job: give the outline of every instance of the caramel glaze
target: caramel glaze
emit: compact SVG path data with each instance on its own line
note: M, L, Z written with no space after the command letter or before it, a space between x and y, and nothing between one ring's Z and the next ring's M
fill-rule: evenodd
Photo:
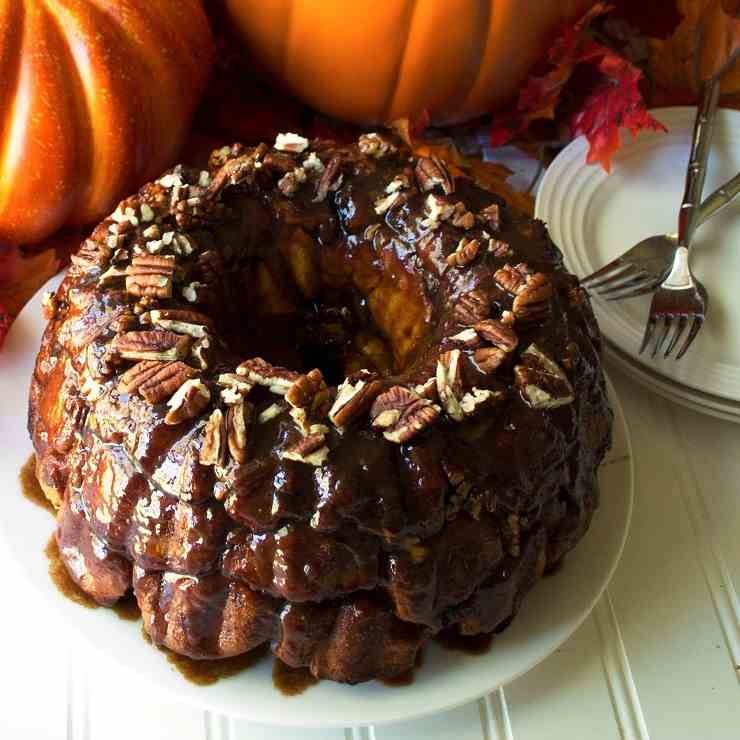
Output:
M273 672L272 670L273 683L278 690L285 696L294 696L302 694L309 688L317 683L319 679L312 675L308 667L292 668L284 663L276 657L273 662Z
M46 510L53 515L56 516L56 509L46 496L38 481L36 474L36 457L33 453L20 470L19 479L22 493L25 498L41 508Z
M64 497L58 521L58 539L84 571L79 581L98 602L112 604L132 586L154 642L193 658L229 657L269 642L275 655L292 667L308 666L314 675L349 682L398 676L410 670L419 647L442 628L473 636L502 628L514 617L530 587L582 537L598 504L597 469L610 442L611 418L600 361L600 337L588 300L562 262L543 225L509 209L501 199L459 176L448 202L462 201L473 214L497 202L501 221L493 236L511 245L511 255L500 258L485 250L469 266L448 268L446 261L464 235L485 239L480 221L467 233L446 221L431 233L422 226L427 195L414 186L413 162L407 149L379 159L360 155L358 148L316 142L311 146L327 168L332 157L341 157L342 183L321 202L314 202L315 183L310 181L291 198L283 197L274 184L307 156L260 150L260 169L254 167L254 149L211 173L213 182L239 181L203 198L215 198L225 210L217 219L195 224L187 233L198 248L191 257L179 257L178 277L204 286L195 306L181 299L178 285L171 299L153 300L154 307L195 309L209 314L224 345L215 340L205 378L214 400L220 396L215 377L256 355L303 372L318 363L332 384L358 366L378 370L390 384L413 386L434 376L437 359L448 338L460 331L453 308L473 288L483 293L494 318L512 307L512 297L493 278L498 268L523 262L550 277L554 291L545 318L516 326L520 346L494 374L483 374L465 349L463 353L463 385L503 392L504 400L460 424L446 417L403 445L388 443L363 419L343 430L329 429L327 462L319 468L283 459L280 452L301 437L287 413L250 429L249 460L240 465L230 458L219 474L198 462L204 417L172 426L162 423L168 407L118 390L118 376L133 363L109 364L116 322L135 302L120 282L101 289L98 276L111 265L104 246L114 222L105 220L85 248L99 251L75 264L56 295L56 313L44 336L32 383L29 423L44 483ZM531 408L514 386L513 366L532 343L564 368L575 392L575 402L550 410ZM373 206L399 173L412 183L403 203L378 216ZM123 206L170 203L161 185L149 185ZM259 386L248 396L258 413L280 399ZM88 401L78 392L93 367L103 393ZM162 227L180 231L171 214L163 216ZM456 470L466 483L462 494L449 471ZM196 183L198 175L182 169L181 177Z

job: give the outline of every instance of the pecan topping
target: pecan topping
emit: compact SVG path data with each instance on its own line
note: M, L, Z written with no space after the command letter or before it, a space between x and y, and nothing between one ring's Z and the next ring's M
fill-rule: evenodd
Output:
M160 330L153 331L133 331L118 335L112 342L112 350L124 359L169 361L183 358L187 355L192 339L187 336L180 335L170 331Z
M280 395L285 395L288 391L293 383L298 379L299 374L281 367L272 366L261 358L254 358L241 363L237 368L237 373L246 377L254 383L260 385L267 387L271 392Z
M329 394L327 386L320 370L314 369L308 373L300 376L291 384L284 397L291 407L304 409L309 413L316 410L327 401Z
M325 167L321 159L317 156L315 152L310 152L307 158L303 159L302 166L306 172L315 172L319 174L324 173Z
M375 214L382 215L394 207L403 203L406 199L403 193L397 190L388 195L375 201L374 206Z
M452 225L458 228L468 230L473 228L475 224L475 218L472 212L468 211L462 201L455 204L453 213L450 220Z
M167 425L175 425L199 415L208 405L210 401L210 393L206 385L199 378L193 378L185 382L173 395L168 402L170 409L164 420Z
M521 365L517 365L514 370L517 385L524 400L530 407L538 409L549 409L569 404L575 400L574 391L563 369L536 346L532 344L521 355Z
M250 392L254 385L252 382L235 373L223 373L218 376L217 382L223 389L221 392L221 399L228 405L233 405L238 403Z
M285 407L277 403L273 403L261 412L258 417L258 423L263 424L268 422L280 415L285 409Z
M283 452L282 458L319 467L323 464L329 454L329 449L326 445L326 437L324 432L320 432L307 435Z
M494 279L501 287L513 295L517 295L526 285L527 281L528 269L526 265L520 264L514 267L507 263L501 268L494 273Z
M225 428L225 419L223 413L219 408L212 411L212 412L206 425L204 437L199 457L199 461L202 465L223 467L225 460L226 439Z
M199 303L204 301L207 296L207 286L203 283L195 281L182 287L182 295L189 303Z
M121 376L118 388L120 392L130 393L137 392L152 405L160 403L173 395L184 383L195 375L195 371L187 365L179 361L166 363L155 361L145 360L138 363L128 370Z
M240 464L244 464L248 458L249 432L254 416L254 406L245 400L241 400L229 408L227 414L227 424L228 432L227 439L229 452L235 461Z
M442 161L435 156L419 158L415 170L415 175L419 188L424 192L429 191L439 185L447 196L455 191L455 185L454 180L446 166Z
M54 292L47 291L43 294L42 303L42 313L45 319L49 321L55 318L58 307L58 301Z
M481 408L487 405L495 403L504 398L505 394L499 391L495 392L490 390L484 389L473 388L471 392L465 394L462 399L460 404L463 412L466 416L470 416L474 414Z
M494 231L498 231L500 227L500 208L498 204L494 203L483 209L479 214L479 219L485 223Z
M383 435L387 440L399 444L403 444L435 422L439 417L440 409L428 400L401 386L395 386L376 398L371 410L371 415L373 427L384 429Z
M209 357L211 344L209 335L206 335L196 340L193 344L190 351L190 361L202 370L206 370L209 365Z
M518 337L511 327L499 321L492 319L487 319L475 324L475 330L484 340L508 353L513 352L516 348L518 344Z
M322 174L317 184L314 202L320 202L326 199L329 192L337 190L341 185L342 176L340 172L342 161L340 155L334 155L323 170Z
M404 174L399 174L385 187L385 192L389 194L400 190L407 189L410 187L409 178Z
M298 167L287 173L277 183L278 189L287 197L292 197L299 189L302 184L306 181L307 177L305 171L302 167Z
M423 227L428 228L432 230L437 228L441 222L447 220L453 215L455 208L445 198L432 193L428 195L425 201L425 218L420 222Z
M127 270L114 265L101 274L98 280L100 287L107 287L115 284L127 276Z
M467 328L457 334L446 338L445 341L445 346L450 346L468 349L473 349L479 347L481 344L481 338L475 328Z
M295 133L286 132L288 133L279 133L276 138L274 148L281 151L300 153L306 150L309 145L309 140Z
M148 296L161 299L170 298L172 294L172 281L175 269L175 256L146 255L133 258L130 265L126 269L126 291L132 295L139 297Z
M337 396L328 414L329 418L337 428L341 428L366 413L381 390L383 386L377 375L366 370L362 370L348 377L339 387Z
M515 316L519 319L530 321L541 319L547 316L550 310L550 300L553 294L553 287L548 275L541 273L527 276L526 285L521 289L514 300L512 309Z
M489 239L488 244L488 251L498 258L506 258L513 255L513 251L508 242L501 240L493 239Z
M395 153L396 147L389 141L377 133L368 133L360 136L358 140L358 146L362 154L379 159L389 154Z
M194 338L202 338L208 333L208 329L212 327L212 321L206 316L195 311L168 309L154 310L142 315L141 320L146 323L147 321L156 326L182 334L186 334Z
M438 399L436 377L430 377L425 383L414 386L414 392L423 398L434 401Z
M480 250L480 242L476 239L470 239L463 237L459 242L455 251L446 257L447 264L451 266L462 267L473 261L477 256Z
M466 325L472 325L490 316L490 303L486 294L479 290L473 290L462 295L455 305L454 313L455 317L459 324Z
M480 371L486 374L491 374L500 367L507 357L507 353L503 350L497 347L487 347L477 350L474 354L474 359Z
M438 358L436 376L437 390L443 407L450 417L457 421L461 421L464 417L460 404L460 399L463 393L462 382L461 353L458 348L444 353Z

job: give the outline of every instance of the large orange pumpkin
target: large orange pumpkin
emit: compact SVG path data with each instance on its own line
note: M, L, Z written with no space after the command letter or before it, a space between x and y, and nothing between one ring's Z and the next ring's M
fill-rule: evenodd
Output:
M449 122L480 115L511 99L560 24L573 20L595 3L589 0L362 0L225 0L230 17L257 59L308 103L329 115L359 123L380 123L427 110L436 122Z
M213 52L211 33L200 0L0 0L0 242L15 244L39 241L64 224L81 224L99 220L119 198L164 169L176 155L210 71Z

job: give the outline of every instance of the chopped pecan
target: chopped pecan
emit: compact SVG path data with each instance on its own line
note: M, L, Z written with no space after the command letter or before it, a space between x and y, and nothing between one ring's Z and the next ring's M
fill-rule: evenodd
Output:
M475 330L484 340L508 353L513 352L516 348L518 344L518 337L511 327L499 321L492 319L487 319L475 324Z
M291 197L298 191L302 184L306 182L307 177L305 171L302 167L298 167L287 173L277 183L278 189L287 197Z
M450 417L457 421L461 421L464 417L460 404L460 399L463 394L462 381L461 353L458 348L441 354L437 362L436 377L437 389L441 403Z
M193 344L190 350L190 361L202 370L206 370L209 365L209 361L211 345L210 336L207 334L196 340Z
M280 415L285 410L285 406L275 403L273 403L261 412L258 417L258 423L263 424L268 422Z
M475 328L467 328L455 335L446 338L444 342L445 346L457 347L467 349L473 349L479 347L482 343L481 338Z
M320 370L314 369L308 373L299 376L290 386L285 395L285 399L291 407L298 408L302 408L311 411L320 406L328 397L328 389Z
M188 353L192 339L188 336L164 330L157 330L153 331L133 331L118 335L112 342L112 350L125 359L170 361L184 358Z
M218 376L217 382L223 389L221 392L221 399L228 405L237 404L250 392L254 385L252 382L235 373L223 373Z
M474 360L480 371L486 374L490 374L500 367L507 357L507 353L503 350L497 347L486 347L478 350L474 353Z
M126 269L126 291L132 295L139 297L148 296L163 299L172 297L172 281L175 269L175 256L147 255L133 258L130 265Z
M399 444L403 444L434 423L439 417L440 411L439 407L410 390L401 386L395 386L376 398L371 410L371 415L374 427L384 429L383 435L387 440Z
M527 282L528 268L523 263L513 267L508 263L494 273L494 279L501 287L513 295L517 295L526 286Z
M121 376L118 387L121 392L130 393L137 392L153 405L163 402L181 387L183 383L195 376L195 371L187 365L179 361L171 362L163 362L147 360L143 360L128 370Z
M115 265L113 265L98 277L98 282L101 288L110 286L118 283L127 276L127 272L125 268L121 268Z
M437 228L442 221L446 221L453 215L455 208L443 197L433 193L428 195L425 201L425 218L421 220L421 225L432 230Z
M305 151L309 145L308 139L294 133L286 132L288 133L278 133L275 141L274 148L281 151L300 153Z
M383 385L376 374L366 370L362 370L348 377L339 387L336 398L328 414L329 418L337 428L342 428L367 412L375 399L382 389Z
M342 163L342 158L338 155L334 155L323 170L322 174L317 184L314 202L319 202L324 201L330 191L337 190L341 185L341 175L340 171Z
M320 174L324 172L325 166L320 158L316 154L315 152L310 152L307 158L303 160L302 165L305 172L314 172Z
M484 292L476 289L462 295L455 304L454 315L459 324L466 325L472 325L490 316L490 301Z
M396 176L385 188L385 192L389 194L401 190L410 188L409 178L403 173Z
M480 242L476 239L470 239L463 237L459 242L455 251L447 256L446 260L448 265L457 267L461 267L465 266L474 260L478 255L480 250Z
M329 453L329 449L326 443L326 435L322 432L307 435L287 449L283 452L282 458L319 467L323 464Z
M118 316L110 323L110 328L117 333L127 332L132 330L139 325L139 317L133 313L125 312Z
M261 358L252 358L241 363L236 370L238 374L246 377L256 384L266 387L273 393L280 395L285 395L296 380L300 377L298 373L282 367L273 366Z
M381 158L385 156L396 152L396 147L389 141L380 135L374 132L360 135L358 142L358 147L363 154L376 158Z
M417 162L415 170L415 175L419 188L424 192L429 191L439 185L447 196L455 191L455 185L454 180L446 166L442 161L435 156L429 157L421 157Z
M49 321L55 318L58 308L58 301L56 297L56 293L49 291L43 293L42 304L42 313L45 319Z
M194 281L182 287L182 295L189 303L200 303L205 301L208 295L207 286L201 282Z
M386 196L380 198L375 201L374 206L375 214L382 215L394 207L403 203L406 199L403 193L397 190Z
M210 392L207 386L198 378L193 378L185 382L173 395L168 402L169 410L164 420L165 424L175 425L198 416L208 405L210 401Z
M502 324L509 327L513 327L515 323L516 318L512 312L507 310L503 310L501 315L500 320Z
M536 346L532 344L521 355L521 365L517 365L514 369L516 383L525 402L531 407L537 409L551 409L572 403L575 397L573 389L563 369Z
M549 276L541 272L527 276L526 285L519 291L514 300L512 310L515 316L519 319L530 321L538 320L547 316L550 310L550 300L553 294L553 287Z
M488 251L498 258L507 258L513 256L513 251L509 243L503 240L489 239L488 244Z
M482 222L487 223L490 228L494 231L498 231L500 227L500 208L498 204L493 203L480 211L479 218Z
M436 377L430 377L425 383L416 385L413 389L414 392L423 398L434 401L438 400L438 397L436 381Z
M208 333L208 329L212 327L212 323L210 319L202 314L193 311L170 309L160 309L147 312L141 316L142 323L150 323L160 328L173 331L182 334L186 334L194 338L201 338Z
M223 467L225 460L226 440L225 419L223 413L220 409L214 409L211 414L205 427L205 431L202 445L200 450L199 461L202 465Z
M229 453L238 464L243 464L248 460L249 444L249 433L254 417L254 405L242 399L227 410L227 423L228 433L227 437Z
M461 229L468 230L473 228L475 224L475 218L472 212L468 211L462 201L455 204L453 213L450 221L453 226Z
M503 398L505 394L499 391L493 391L486 389L473 388L471 392L465 394L462 399L460 404L463 412L466 416L470 416L476 413L483 406L495 403Z

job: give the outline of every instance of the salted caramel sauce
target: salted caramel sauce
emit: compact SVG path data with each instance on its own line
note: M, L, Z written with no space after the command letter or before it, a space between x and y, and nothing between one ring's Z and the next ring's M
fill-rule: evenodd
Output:
M272 677L274 686L285 696L294 696L299 695L306 691L309 687L318 683L320 679L314 676L307 667L297 668L292 668L276 657L273 663Z
M22 467L19 474L19 479L21 486L21 492L25 498L41 508L46 510L53 515L56 515L56 510L44 493L36 477L36 457L33 453Z

